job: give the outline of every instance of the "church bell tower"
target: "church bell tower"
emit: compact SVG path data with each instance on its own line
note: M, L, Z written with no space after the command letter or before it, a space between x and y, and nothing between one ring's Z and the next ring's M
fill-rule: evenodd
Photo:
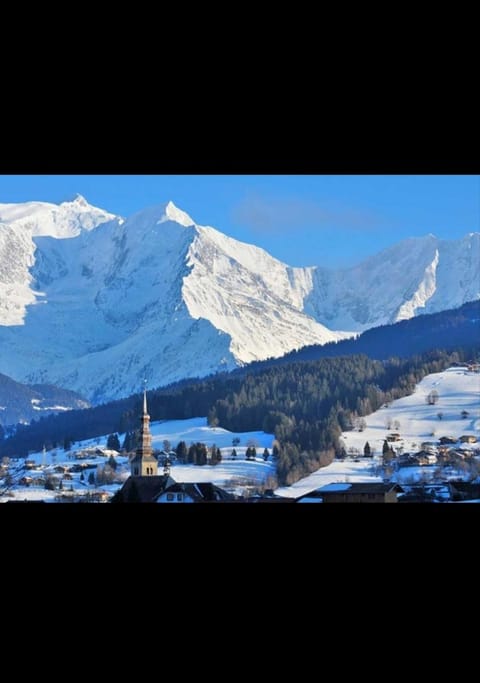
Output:
M157 459L153 456L152 445L152 439L150 431L150 417L147 410L146 383L145 383L143 401L143 412L141 417L140 442L135 455L131 461L131 476L156 476L158 473L158 464Z

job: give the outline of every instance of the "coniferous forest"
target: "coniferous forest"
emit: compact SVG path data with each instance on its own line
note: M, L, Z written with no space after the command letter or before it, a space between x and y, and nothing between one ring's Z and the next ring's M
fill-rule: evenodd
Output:
M209 424L235 431L263 430L275 434L278 478L280 484L290 484L321 466L328 464L339 452L339 438L341 431L353 428L355 419L373 412L385 403L411 393L418 382L427 374L443 370L453 362L460 362L474 358L479 349L475 347L458 347L455 351L435 350L408 359L392 358L386 361L373 360L364 355L357 355L298 362L221 375L204 380L190 381L148 392L148 406L152 421L208 416ZM80 411L72 411L44 418L29 425L18 425L14 435L0 442L0 455L25 456L29 451L62 445L66 439L70 442L116 432L125 432L137 429L141 407L141 396L136 396Z

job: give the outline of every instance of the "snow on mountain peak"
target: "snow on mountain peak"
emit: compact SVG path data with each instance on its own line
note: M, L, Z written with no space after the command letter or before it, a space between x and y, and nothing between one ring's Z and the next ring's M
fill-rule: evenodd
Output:
M176 223L184 227L192 227L196 225L191 217L185 212L180 209L171 201L170 202L158 204L141 209L127 219L127 224L134 225L136 230L151 230L153 226L171 222Z
M165 206L165 218L162 220L170 220L179 223L185 227L189 227L196 224L193 220L187 213L180 209L170 200Z
M358 331L422 313L455 307L480 296L480 234L449 242L430 235L403 241L353 267L341 270L326 268L291 268L254 245L239 242L211 227L198 225L171 201L141 210L123 221L78 196L59 205L39 202L0 205L0 370L20 381L48 382L73 388L97 403L135 392L145 376L153 386L236 367L242 363L280 355L306 344L323 343L345 336L331 330Z
M91 231L103 223L113 220L115 216L101 209L92 206L80 195L76 195L75 200L58 204L37 201L13 204L0 204L0 325L23 325L27 307L37 303L40 295L33 286L32 268L37 261L38 238L52 238L56 240L73 239L85 231Z
M88 202L85 198L85 197L78 193L77 193L72 197L74 198L66 200L61 204L75 204L79 207L86 207L90 206Z
M66 238L75 237L84 230L90 231L102 223L115 219L115 215L97 207L90 205L82 196L77 194L74 200L56 204L36 201L14 204L0 204L0 221L12 226L16 232L21 231L28 233L31 237L46 236L57 238Z

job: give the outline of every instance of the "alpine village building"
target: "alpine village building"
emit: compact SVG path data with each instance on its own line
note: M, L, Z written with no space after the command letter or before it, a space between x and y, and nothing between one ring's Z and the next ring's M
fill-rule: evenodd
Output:
M178 483L170 475L169 465L167 460L162 476L158 474L158 462L153 453L150 426L150 416L147 409L146 387L143 398L143 411L140 419L141 423L139 444L134 455L130 461L131 474L122 487L112 498L112 503L154 503L158 502L177 503L212 502L233 500L233 496L210 482L200 483Z

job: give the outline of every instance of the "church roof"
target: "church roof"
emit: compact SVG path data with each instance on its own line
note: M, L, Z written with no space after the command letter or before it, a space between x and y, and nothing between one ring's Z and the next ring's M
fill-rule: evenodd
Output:
M196 502L205 502L227 500L233 500L234 496L226 491L210 482L182 483L174 482L173 484L168 486L156 496L154 502L158 502L158 498L164 493L184 493L191 497Z
M168 475L156 475L154 476L130 476L125 482L122 487L112 498L112 503L130 503L137 502L144 503L153 502L156 497L168 487L176 483L174 479Z

